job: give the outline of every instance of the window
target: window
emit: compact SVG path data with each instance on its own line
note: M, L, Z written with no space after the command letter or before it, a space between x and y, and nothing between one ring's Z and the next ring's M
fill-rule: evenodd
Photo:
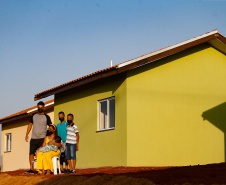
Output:
M99 101L99 130L106 130L110 129L115 128L115 97L110 97L112 98L109 98L102 100Z
M11 144L12 138L11 140L12 136L11 138L11 133L9 133L5 135L5 152L11 152Z

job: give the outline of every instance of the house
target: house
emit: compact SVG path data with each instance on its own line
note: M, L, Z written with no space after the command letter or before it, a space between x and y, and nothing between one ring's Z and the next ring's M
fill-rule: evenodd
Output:
M93 73L34 95L34 99L38 100L54 94L54 111L55 121L59 112L63 111L67 114L72 112L75 116L75 120L80 132L80 142L78 154L77 167L124 166L181 166L225 162L226 154L226 141L225 137L226 127L226 38L217 30L207 33L191 39L153 52L125 62Z
M32 107L19 112L6 117L0 119L0 124L2 124L1 150L1 170L2 172L15 170L22 169L28 169L30 168L29 163L29 142L25 142L25 137L29 121L32 114L37 112L37 106ZM50 100L45 102L45 113L49 115L53 123L54 121L54 100ZM29 135L29 141L30 139L32 130Z

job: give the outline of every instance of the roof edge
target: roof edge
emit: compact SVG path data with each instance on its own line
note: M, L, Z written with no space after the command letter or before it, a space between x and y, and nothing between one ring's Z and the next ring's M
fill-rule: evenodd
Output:
M37 111L37 106L33 106L33 107L26 109L23 110L14 114L12 114L8 116L4 117L0 119L0 124L4 124L9 122L12 121L27 117L28 116L32 114L30 113ZM46 110L47 110L53 107L54 105L54 100L52 99L53 100L49 100L45 102L45 107L47 107Z
M161 49L155 52L149 53L151 54L144 55L135 59L130 60L126 62L122 63L118 65L118 68L120 68L133 63L143 59L145 59L155 55L157 55L164 52L168 51L172 49L177 48L183 45L189 44L190 43L201 39L207 37L211 35L218 34L222 35L217 31L219 30L214 30L214 31L207 33L203 35L197 36L199 37L195 37L191 39L184 41L174 45Z
M37 107L31 110L27 111L27 115L28 114L37 110L39 109ZM54 104L54 102L53 102L46 104L45 107L47 107Z
M98 79L103 78L109 75L105 75L107 74L114 74L114 72L118 65L116 65L111 67L103 69L87 75L76 79L60 85L50 89L44 91L35 95L34 98L35 101L49 96L54 94L56 93L48 93L52 91L57 91L57 93L61 92L62 91L58 89L64 88L66 86L73 86L74 83L79 83L77 84L82 85L91 81L94 81L90 79Z
M216 29L211 32L208 32L204 34L182 42L150 53L134 59L121 63L112 67L108 68L98 71L77 79L71 81L44 91L35 95L33 100L38 100L49 96L55 94L65 91L72 88L92 82L96 80L117 74L121 73L148 63L153 62L160 59L177 53L194 46L207 42L211 41L209 40L217 39L226 44L226 37L222 34Z

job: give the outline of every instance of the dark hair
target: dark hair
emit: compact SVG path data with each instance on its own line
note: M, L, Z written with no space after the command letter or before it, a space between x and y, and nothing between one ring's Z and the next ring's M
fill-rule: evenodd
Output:
M58 115L61 114L65 115L63 111L60 111L58 114Z
M70 113L66 116L72 116L74 119L74 115Z
M41 101L37 103L37 107L39 105L45 106L45 103L42 101Z
M53 125L49 125L49 127L51 127L56 131L52 132L54 133L54 138L58 137L58 132L56 126L52 124Z
M62 137L58 136L56 137L55 138L55 142L57 143L61 143L61 138Z

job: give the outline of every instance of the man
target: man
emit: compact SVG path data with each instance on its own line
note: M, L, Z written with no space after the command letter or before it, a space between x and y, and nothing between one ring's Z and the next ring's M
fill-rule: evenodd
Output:
M68 114L67 117L67 121L69 125L67 126L67 130L66 147L66 159L68 160L68 164L70 168L70 172L68 173L76 173L75 169L76 163L76 151L80 150L79 149L79 133L78 128L74 123L74 118L73 114ZM73 165L71 164L71 160L73 160Z
M31 116L27 130L25 138L25 141L28 142L28 136L31 130L32 129L32 134L30 142L30 149L29 156L30 170L26 172L28 173L34 173L34 169L33 165L34 155L37 149L41 147L43 143L46 136L47 124L48 126L52 124L50 117L44 113L45 106L44 102L41 101L37 103L38 113L35 113ZM33 130L32 128L33 127Z
M57 128L58 134L61 138L61 145L60 152L61 150L60 163L61 171L64 172L63 168L63 164L65 161L65 172L67 172L68 168L68 163L66 159L65 158L66 142L67 132L67 128L68 124L65 120L65 116L64 111L63 113L62 111L58 113L58 118L59 116L60 123L57 124Z

